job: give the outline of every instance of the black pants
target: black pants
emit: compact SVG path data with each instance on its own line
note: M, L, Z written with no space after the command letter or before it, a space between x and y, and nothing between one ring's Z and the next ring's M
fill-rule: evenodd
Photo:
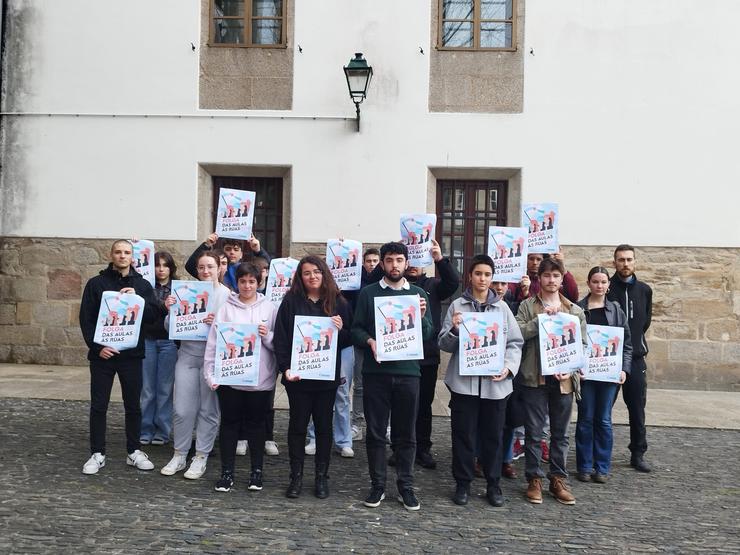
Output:
M419 395L419 403L418 412L416 420L416 447L418 452L425 452L430 450L432 445L431 437L432 429L432 406L435 394L438 370L438 364L432 365L423 365L420 367L421 373Z
M316 443L315 463L317 468L323 464L328 468L331 452L332 436L333 409L337 386L327 390L309 391L289 385L286 387L289 403L288 446L291 471L296 472L304 466L306 435L309 422L312 416L315 427Z
M275 412L274 405L275 391L274 389L270 391L270 399L265 412L264 424L265 430L265 434L264 441L273 441L274 437L274 420ZM248 440L247 435L247 425L246 416L240 427L238 439L241 440Z
M474 465L477 447L475 441L480 440L480 456L484 475L489 487L499 485L504 448L502 438L506 414L507 398L498 400L483 399L479 397L451 392L450 406L451 410L452 458L452 474L457 483L467 485L474 479Z
M270 396L275 391L246 391L238 390L228 386L220 386L217 391L221 417L219 437L222 471L234 471L237 441L239 437L240 428L244 426L247 439L250 445L250 460L252 469L262 469L264 456L265 426L266 409L269 405Z
M90 409L90 445L91 453L99 452L105 454L107 411L110 399L114 376L118 373L125 413L126 450L129 454L140 448L141 411L140 400L142 385L142 359L126 359L120 360L115 356L109 360L90 361L90 372L91 376L90 387L91 404Z
M366 436L366 444L370 477L373 486L385 488L387 468L385 435L390 414L391 424L391 439L396 457L397 486L399 491L413 487L413 466L416 453L416 433L415 425L418 408L419 390L419 378L411 376L397 376L377 374L363 374L363 400L367 431Z
M648 448L646 436L645 417L645 411L647 396L646 365L643 358L633 359L632 369L622 387L622 395L627 408L629 416L630 438L629 450L631 451L633 460L642 457Z

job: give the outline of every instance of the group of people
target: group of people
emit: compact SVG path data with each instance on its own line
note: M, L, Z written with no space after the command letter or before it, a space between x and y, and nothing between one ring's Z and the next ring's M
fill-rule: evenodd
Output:
M105 464L106 414L114 375L119 374L125 411L127 464L146 471L155 468L140 445L173 443L173 457L160 471L167 476L185 470L185 479L202 478L217 435L220 448L221 476L214 489L227 492L234 487L236 454L250 453L249 491L263 489L264 454L279 454L273 435L275 385L279 376L289 399L288 450L290 465L286 497L297 498L302 494L305 454L314 454L314 495L327 498L332 445L344 457L353 457L352 440L365 439L371 487L363 504L377 508L385 497L388 466L395 466L398 499L408 511L421 507L413 486L413 464L434 470L437 463L431 451L432 413L441 349L451 354L444 381L451 394L452 474L456 484L452 500L459 505L467 504L475 473L485 478L487 499L496 508L504 504L500 479L517 477L511 463L516 427L524 427L526 497L531 503L542 504L542 481L547 476L551 495L562 504L576 503L567 480L568 427L574 398L579 402L576 432L576 476L579 481L607 482L613 445L611 411L621 385L629 413L631 465L640 472L651 471L645 459L646 346L645 333L650 324L652 290L635 276L635 248L621 244L614 252L615 275L599 265L588 272L588 294L580 300L574 277L564 269L562 255L529 254L527 274L518 284L494 283L495 263L488 255L475 255L467 268L462 295L452 301L443 320L441 304L458 290L462 278L435 241L430 242L436 276L429 276L420 268L410 267L407 246L397 241L364 252L360 291L340 291L324 259L310 254L299 261L291 286L279 306L263 296L270 259L255 238L245 242L210 235L189 258L184 268L199 280L212 281L214 286L204 323L211 325L208 341L170 341L167 332L169 307L177 302L170 289L178 269L170 253L155 252L155 288L132 268L132 243L123 239L112 244L110 265L86 284L80 308L80 326L89 351L91 377L90 456L82 472L95 475ZM540 364L538 315L565 312L578 317L585 342L587 323L624 328L622 372L619 384L586 380L580 371L543 377ZM416 323L424 340L423 360L377 361L374 298L418 294L420 310ZM295 316L328 316L339 333L334 380L302 380L290 370L293 327ZM251 386L218 385L214 378L217 322L257 324L261 343L258 384ZM467 312L499 312L505 322L497 340L505 343L504 371L495 377L461 375L459 368L459 326ZM103 290L137 294L145 298L140 339L136 348L121 351L93 343L96 320ZM195 457L186 462L195 435ZM550 460L546 475L542 458ZM354 376L354 396L349 400Z

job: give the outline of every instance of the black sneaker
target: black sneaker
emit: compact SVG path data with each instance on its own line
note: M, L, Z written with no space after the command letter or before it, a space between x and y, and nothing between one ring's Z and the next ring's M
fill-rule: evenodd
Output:
M232 471L223 471L221 477L217 482L215 486L215 491L222 492L228 492L232 489L234 484Z
M415 462L422 467L428 469L436 469L437 464L433 457L429 451L420 451L422 452L417 452Z
M452 499L455 504L460 506L465 505L468 503L470 492L470 488L468 484L462 484L458 483L454 494Z
M249 482L248 489L252 491L259 491L263 489L262 471L261 469L251 470Z
M378 507L382 501L385 497L384 489L380 487L373 487L364 501L364 505L367 507L374 508Z
M412 488L408 488L399 492L398 501L403 504L404 508L410 511L416 511L420 509L420 504Z

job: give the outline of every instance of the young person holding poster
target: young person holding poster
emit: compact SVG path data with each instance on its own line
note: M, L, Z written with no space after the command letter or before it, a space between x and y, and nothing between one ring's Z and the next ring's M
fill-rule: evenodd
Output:
M609 288L609 274L605 268L598 266L591 269L588 274L587 283L590 293L577 304L584 310L587 323L592 325L618 327L624 330L624 339L622 343L622 368L618 384L581 378L581 398L578 404L578 417L576 429L576 447L577 477L579 481L586 482L590 479L598 483L605 483L609 473L613 443L613 434L611 417L614 399L619 385L624 383L631 367L632 351L630 332L626 316L618 304L605 298Z
M318 257L309 255L299 261L291 287L282 300L276 319L274 344L278 367L289 399L289 417L288 444L290 464L290 483L286 492L287 498L297 498L301 495L305 453L304 449L309 421L313 417L316 437L315 476L315 496L322 499L329 496L328 476L332 439L332 415L335 398L340 379L341 356L336 357L334 380L304 380L291 372L294 323L296 316L308 316L329 317L338 330L338 350L351 345L350 330L352 316L349 304L342 296L326 263Z
M383 244L380 250L381 263L384 273L383 279L362 289L359 296L352 331L353 344L363 349L363 395L367 432L366 442L371 489L363 504L369 507L378 507L385 496L387 462L386 457L386 431L390 412L392 444L395 448L398 498L407 510L418 510L420 505L413 489L413 466L416 453L416 440L415 427L419 396L420 364L423 354L416 359L377 362L375 298L418 295L423 340L431 339L433 332L433 322L427 311L428 297L424 290L409 283L403 276L408 266L408 250L404 244L397 242Z
M468 273L470 286L450 305L439 336L439 345L442 350L452 353L445 377L445 383L451 392L452 472L457 485L453 500L458 506L467 504L474 473L476 442L480 439L480 452L484 475L487 485L486 495L490 504L499 508L504 502L500 484L503 453L506 449L502 440L506 413L507 401L513 390L513 379L519 370L523 340L514 316L502 298L489 289L494 271L494 262L488 255L478 255L473 258ZM459 345L461 328L466 313L483 313L500 314L503 321L503 328L494 341L500 345L505 341L505 355L500 362L501 373L497 375L461 375Z
M182 340L175 369L174 428L174 455L166 466L160 470L163 475L173 475L185 468L188 451L191 447L193 431L196 430L196 454L184 476L188 479L198 479L205 473L208 457L213 447L219 427L219 409L216 395L206 383L203 373L204 355L207 341L188 341ZM197 271L199 280L213 282L213 293L210 303L210 312L204 315L204 322L209 325L213 323L216 313L229 295L229 289L218 282L219 257L211 252L203 252L197 260ZM164 301L168 308L177 302L175 296L171 295Z
M121 350L95 343L94 338L103 292L110 291L140 295L145 301L142 322L153 323L163 314L151 285L132 268L133 246L128 240L118 240L113 243L110 254L111 263L99 275L92 278L86 284L81 301L79 316L81 332L89 349L87 357L90 362L90 393L91 397L90 414L90 448L91 456L82 469L83 474L96 474L106 463L106 418L114 377L118 373L124 406L127 457L126 463L141 470L152 470L155 466L140 449L141 414L140 401L142 386L142 360L145 355L145 335L140 332L136 348Z
M537 295L540 291L540 284L538 274L538 269L541 262L545 259L550 257L554 258L564 264L564 256L561 249L559 252L552 255L536 253L530 253L527 257L527 275L523 276L519 283L513 283L509 284L509 288L513 295L515 301L520 302L526 299ZM579 300L577 282L570 272L566 271L563 275L562 283L560 291L568 300L574 303Z
M251 263L243 263L235 270L239 294L232 294L216 313L215 324L210 330L204 357L204 371L206 381L212 390L216 390L221 414L219 442L221 451L222 475L215 487L216 491L228 491L233 487L236 449L242 423L245 422L245 437L252 446L264 446L266 428L265 421L274 393L276 378L276 364L273 349L273 331L277 312L273 304L257 291L260 278L260 269ZM259 356L258 383L254 386L220 385L215 381L214 376L217 336L217 326L221 323L256 324L258 328L261 343ZM248 490L262 490L264 451L259 449L250 449L251 469Z
M145 337L145 358L143 364L143 382L141 396L142 423L140 440L142 444L162 445L169 442L172 428L174 372L177 358L177 348L175 341L168 339L168 333L164 325L164 314L152 324L142 323L142 332ZM154 256L155 288L156 297L163 311L165 300L171 293L172 280L177 280L177 266L171 254L165 251L157 251Z
M538 316L542 314L552 315L562 312L577 316L581 325L582 339L586 338L586 321L582 309L571 302L560 293L564 272L563 264L553 257L542 260L538 269L538 280L542 288L536 296L528 298L520 304L516 318L525 341L520 369L522 380L521 394L525 412L525 472L528 485L526 496L531 503L542 504L542 479L546 476L541 467L542 443L545 420L549 413L551 434L549 464L550 492L559 502L570 505L575 504L575 499L567 484L566 458L569 445L567 431L572 411L573 395L579 384L579 380L572 372L543 376L540 359L539 338L540 328Z

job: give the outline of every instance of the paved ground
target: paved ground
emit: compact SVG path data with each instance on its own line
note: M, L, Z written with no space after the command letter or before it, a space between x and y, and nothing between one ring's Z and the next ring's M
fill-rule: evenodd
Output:
M572 483L578 504L566 508L547 496L542 506L532 506L523 499L524 481L505 481L506 507L493 510L480 496L461 509L451 503L449 420L445 417L434 418L435 452L440 464L437 471L418 470L417 483L422 510L409 514L391 497L377 509L365 509L360 502L367 489L365 446L356 444L356 459L333 458L331 470L332 496L323 502L313 497L310 487L297 502L284 498L288 469L285 444L286 412L278 411L276 429L282 455L266 460L264 491L257 493L244 491L247 458L238 459L237 489L225 495L211 490L220 468L215 453L204 480L194 481L161 476L157 470L169 460L170 447L149 447L149 452L158 469L148 474L125 466L122 405L113 403L109 416L109 456L107 466L97 476L83 476L79 470L87 455L87 402L1 398L0 409L0 553L98 552L121 553L161 550L183 552L387 552L391 553L442 552L586 553L681 552L740 553L740 489L736 478L740 473L740 432L662 427L649 429L650 458L657 472L643 476L627 467L626 428L617 425L613 477L607 485ZM481 494L485 484L476 481L474 491Z

